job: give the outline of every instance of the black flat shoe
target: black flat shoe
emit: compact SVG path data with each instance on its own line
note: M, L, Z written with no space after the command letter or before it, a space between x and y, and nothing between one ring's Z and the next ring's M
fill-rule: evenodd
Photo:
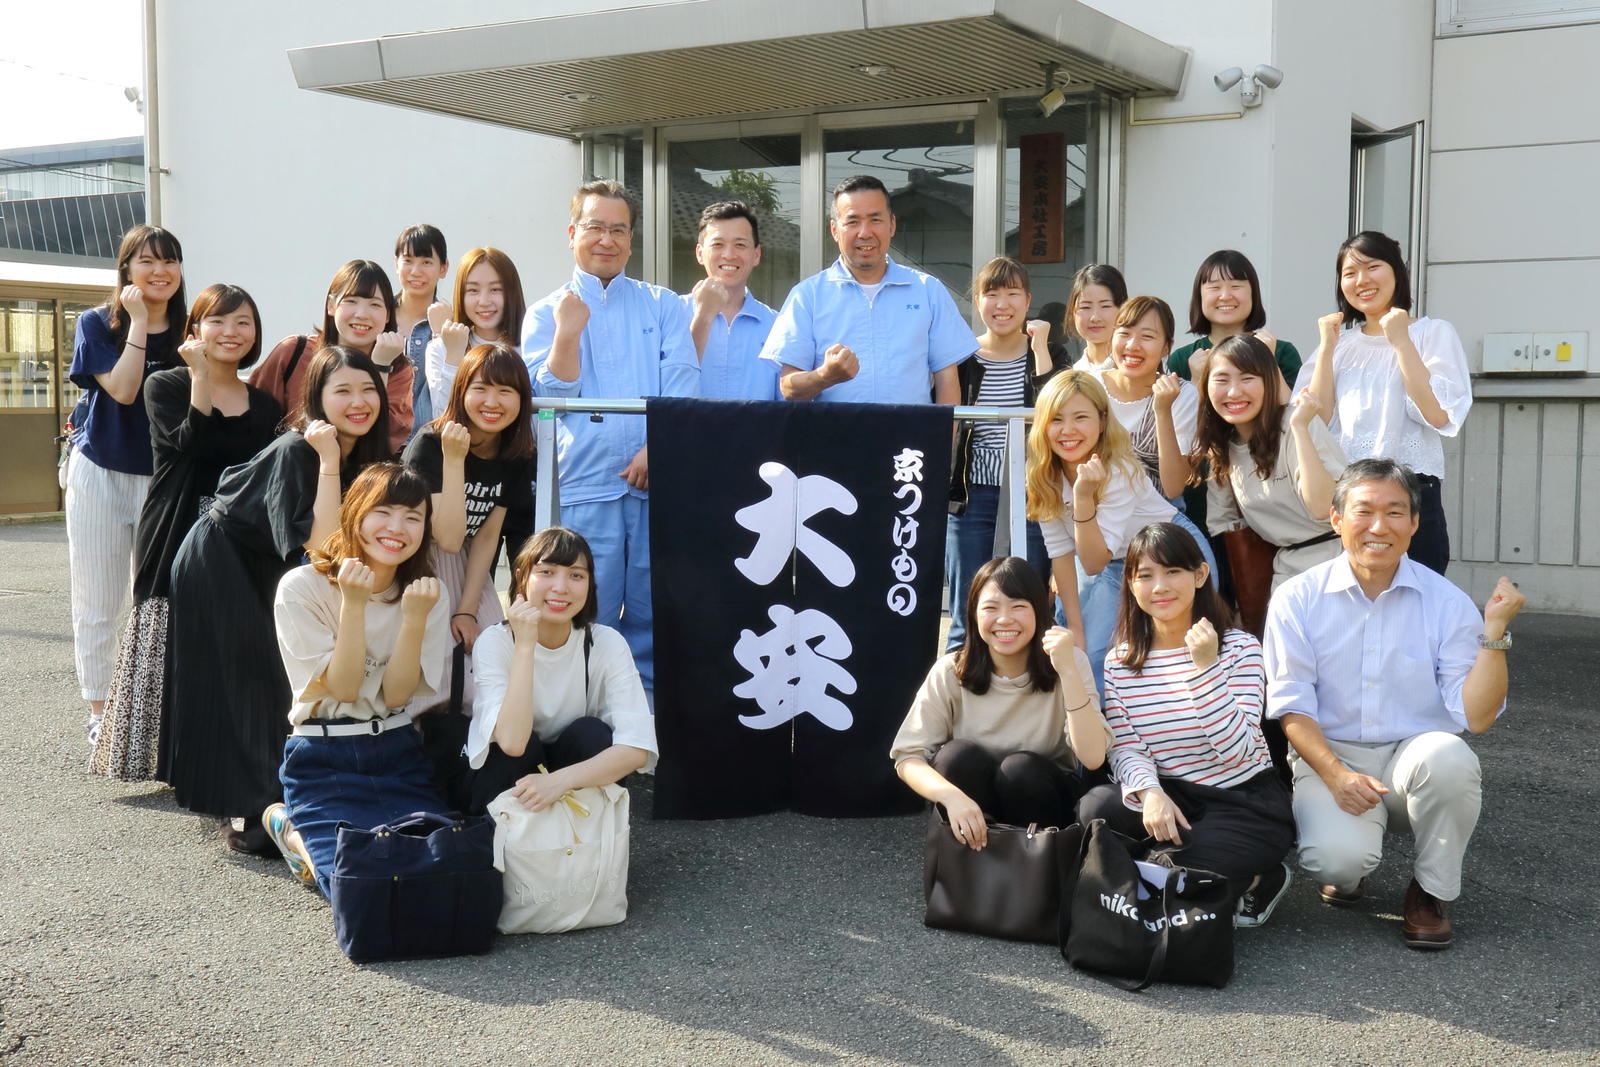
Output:
M247 820L246 830L229 830L225 837L228 847L234 851L245 854L264 857L277 857L280 852L265 829L258 820Z

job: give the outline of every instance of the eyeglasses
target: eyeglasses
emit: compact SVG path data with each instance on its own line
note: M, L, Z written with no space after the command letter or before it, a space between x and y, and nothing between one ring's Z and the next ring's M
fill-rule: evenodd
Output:
M632 227L628 225L609 225L593 220L584 220L577 223L576 227L585 237L596 238L604 234L618 240L626 239L631 235Z

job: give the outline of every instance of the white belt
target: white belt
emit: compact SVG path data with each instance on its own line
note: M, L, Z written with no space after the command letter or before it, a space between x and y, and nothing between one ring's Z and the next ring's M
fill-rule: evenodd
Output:
M331 723L314 719L293 727L291 733L296 736L320 737L374 736L411 724L414 714L408 710L385 718L376 718L367 722L355 723Z

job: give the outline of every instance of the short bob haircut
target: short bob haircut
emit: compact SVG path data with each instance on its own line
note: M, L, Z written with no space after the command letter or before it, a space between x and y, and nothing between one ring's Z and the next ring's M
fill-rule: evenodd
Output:
M431 538L431 497L426 479L412 468L394 462L378 462L364 467L344 495L340 510L338 528L321 544L309 552L312 568L334 582L343 559L360 558L367 562L360 549L360 525L371 511L381 506L396 506L420 509L423 514L422 533L413 553L398 565L392 584L384 593L384 600L397 601L411 582L435 575L429 561Z
M121 297L123 289L131 284L131 262L142 252L148 250L155 258L177 261L181 266L183 257L181 244L171 232L162 228L148 225L139 225L131 228L124 234L117 255L117 282L108 302L108 329L119 344L125 341L129 322ZM169 328L183 318L187 307L187 302L183 278L180 273L179 283L167 303Z
M1409 466L1388 458L1369 458L1355 461L1346 466L1334 485L1332 499L1332 509L1342 515L1349 491L1357 484L1374 481L1390 481L1399 485L1408 495L1412 516L1419 516L1421 509L1421 485L1417 476Z
M1034 631L1027 648L1027 668L1031 684L1036 691L1051 692L1056 686L1058 675L1042 643L1044 631L1053 616L1048 589L1038 572L1027 560L1016 557L997 557L984 564L975 574L966 595L965 610L965 641L955 658L955 670L961 687L980 696L989 690L994 667L991 650L978 633L977 610L983 589L993 581L1005 597L1025 600L1032 606L1035 620Z
M1250 260L1242 253L1235 250L1219 250L1207 257L1198 268L1193 284L1189 312L1190 333L1196 335L1209 334L1212 324L1203 316L1201 300L1202 287L1205 283L1217 280L1242 280L1247 282L1250 289L1251 309L1243 324L1243 331L1250 332L1261 329L1266 325L1266 315L1258 274Z
M402 256L422 257L431 256L437 258L442 265L448 262L445 237L439 229L429 224L415 224L402 231L396 241L394 255L398 258Z
M1142 671L1154 639L1154 623L1137 602L1133 593L1133 582L1141 566L1146 563L1196 572L1207 566L1198 544L1189 532L1173 523L1163 522L1148 525L1135 534L1126 549L1121 604L1113 647L1126 642L1122 664L1135 671ZM1203 618L1211 622L1221 642L1227 630L1233 625L1231 613L1222 600L1212 580L1200 583L1195 591L1190 624Z
M1272 479L1281 445L1284 404L1276 387L1280 371L1271 350L1254 334L1242 333L1225 339L1213 349L1202 380L1196 383L1201 395L1191 460L1208 460L1212 479L1226 482L1231 466L1230 448L1237 435L1235 427L1226 421L1214 407L1209 396L1209 378L1220 358L1241 374L1259 377L1263 384L1262 405L1254 421L1248 447L1257 476L1264 480Z
M1128 432L1110 410L1110 402L1104 386L1093 373L1070 369L1055 374L1040 392L1035 402L1035 413L1028 435L1026 478L1026 517L1034 521L1053 520L1061 517L1065 511L1061 484L1066 476L1065 464L1054 453L1050 445L1049 424L1070 398L1076 395L1084 396L1098 413L1101 426L1099 439L1095 449L1108 469L1108 481L1102 484L1101 496L1112 477L1120 475L1132 478L1145 478L1144 470L1134 453Z
M1335 282L1335 294L1338 309L1343 313L1343 324L1347 327L1358 325L1366 321L1365 315L1353 307L1343 294L1341 280L1347 254L1353 252L1367 258L1382 260L1390 266L1394 276L1394 293L1389 306L1409 311L1412 307L1412 292L1409 271L1404 261L1401 247L1397 241L1385 234L1377 231L1362 231L1349 238L1340 245L1336 259Z
M1002 256L989 260L975 275L969 295L974 302L985 293L997 289L1019 289L1032 295L1031 282L1027 269L1014 258Z
M369 464L392 460L393 456L388 447L389 425L389 403L383 375L368 356L353 348L335 345L321 348L312 359L302 384L303 393L284 424L286 429L303 433L312 420L328 421L322 394L328 382L336 371L348 367L363 371L373 380L379 399L379 410L365 434L358 439L344 463L346 474L352 474Z
M1115 329L1132 328L1149 313L1155 312L1165 336L1166 347L1170 350L1174 339L1175 321L1171 308L1164 300L1153 296L1141 295L1130 298L1120 306L1115 322Z
M1110 291L1114 303L1119 309L1128 299L1127 285L1121 271L1108 264L1090 264L1078 270L1074 275L1068 298L1065 319L1065 328L1069 334L1075 334L1073 315L1083 291L1090 286L1103 286Z
M590 196L624 201L629 213L629 228L637 228L641 210L639 200L623 184L614 180L605 179L585 182L576 189L569 206L571 224L575 225L581 220L584 202Z
M742 200L732 200L712 203L705 207L700 216L697 227L697 243L702 239L707 226L713 222L741 218L746 220L750 225L753 244L760 248L759 220L753 208Z
M255 337L252 345L237 365L238 369L250 368L258 359L262 350L261 317L256 303L247 291L237 286L219 283L209 286L198 294L184 325L184 338L199 338L202 321L207 318L230 315L242 307L248 307L255 324Z
M388 274L383 267L370 260L351 260L340 268L328 286L323 328L324 345L337 345L339 341L333 310L346 296L380 297L385 304L386 318L383 332L397 331L396 304Z
M560 526L547 528L529 537L517 553L513 565L514 595L523 595L533 568L539 563L548 562L556 566L570 566L578 564L587 568L590 575L588 598L572 619L573 627L586 628L596 621L598 610L598 596L593 553L586 539L580 534L570 529Z
M515 348L519 346L521 325L526 311L525 297L519 273L509 257L502 251L493 247L478 247L468 251L457 266L453 292L453 317L458 323L471 324L464 306L466 285L469 274L480 264L487 263L499 279L504 295L500 326L501 340Z
M467 352L457 370L445 410L427 425L437 433L453 422L471 428L471 422L465 407L466 393L473 382L480 380L488 384L513 388L518 393L519 411L513 423L499 431L497 459L525 459L533 454L532 407L531 384L526 365L513 347L500 341L476 346Z

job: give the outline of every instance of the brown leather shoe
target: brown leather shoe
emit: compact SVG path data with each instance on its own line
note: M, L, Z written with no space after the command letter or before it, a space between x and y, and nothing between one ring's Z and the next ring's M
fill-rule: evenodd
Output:
M1450 946L1453 934L1447 903L1426 892L1414 878L1410 883L1405 896L1402 935L1408 947L1424 950L1440 950Z
M1349 891L1341 890L1338 886L1331 884L1324 884L1320 887L1319 894L1321 900L1326 904L1340 906L1346 906L1354 903L1363 898L1366 888L1366 878L1362 878L1355 888Z

